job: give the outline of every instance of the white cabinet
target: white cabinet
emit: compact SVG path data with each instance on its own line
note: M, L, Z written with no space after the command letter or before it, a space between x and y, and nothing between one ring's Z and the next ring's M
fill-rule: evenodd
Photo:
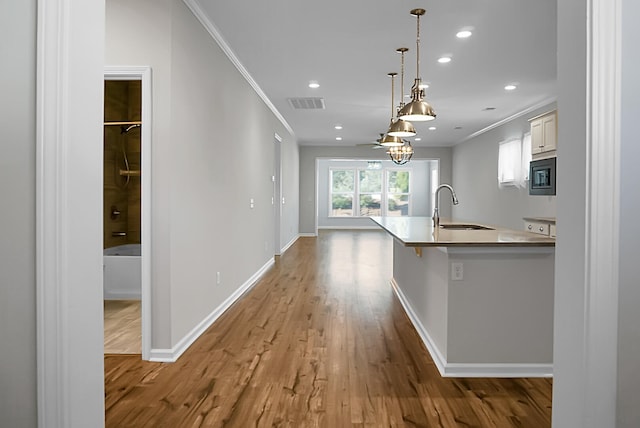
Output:
M531 150L533 155L555 151L557 147L557 114L555 110L554 111L535 117L529 120L531 129Z

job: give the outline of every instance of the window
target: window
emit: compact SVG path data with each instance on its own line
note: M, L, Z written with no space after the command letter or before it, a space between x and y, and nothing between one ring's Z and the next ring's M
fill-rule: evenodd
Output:
M388 197L387 214L389 216L408 216L409 200L409 171L389 171L387 175L387 193Z
M525 178L527 174L525 172L528 168L528 164L524 165L525 158L523 156L523 141L519 139L513 139L499 143L498 166L498 181L499 187L512 186L521 187L525 187Z
M339 217L344 216L353 216L353 204L355 188L354 171L352 170L331 170L331 216Z
M382 186L382 170L365 169L363 170L359 170L359 190L360 212L360 216L381 216Z
M395 216L408 216L410 211L410 169L387 169L353 168L351 169L330 169L330 217Z

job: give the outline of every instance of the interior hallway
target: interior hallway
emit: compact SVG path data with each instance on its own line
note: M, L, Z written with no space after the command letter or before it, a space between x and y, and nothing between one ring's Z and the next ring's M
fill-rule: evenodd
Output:
M244 427L248 426L337 427L349 426L520 427L542 428L551 426L551 399L552 383L550 379L458 379L442 378L390 288L392 252L392 239L383 231L320 231L318 238L302 237L278 259L273 268L240 300L225 313L173 364L143 362L139 356L105 356L106 427Z

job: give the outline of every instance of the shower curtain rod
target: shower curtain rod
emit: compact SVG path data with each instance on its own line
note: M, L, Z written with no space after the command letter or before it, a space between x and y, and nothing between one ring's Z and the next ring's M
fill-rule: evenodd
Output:
M121 125L119 126L126 125L140 125L143 123L140 121L124 121L120 122L104 122L104 126L114 126Z

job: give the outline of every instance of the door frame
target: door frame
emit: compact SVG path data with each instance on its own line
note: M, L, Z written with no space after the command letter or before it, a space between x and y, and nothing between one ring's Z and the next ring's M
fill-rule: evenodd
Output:
M151 66L130 66L126 67L114 66L106 66L104 72L104 80L141 80L141 119L142 123L141 130L141 256L141 320L142 342L142 360L150 360L152 330L151 315L152 311L151 298L151 256L152 250L151 239L151 183L152 179L151 154L152 147L151 140L152 119Z

